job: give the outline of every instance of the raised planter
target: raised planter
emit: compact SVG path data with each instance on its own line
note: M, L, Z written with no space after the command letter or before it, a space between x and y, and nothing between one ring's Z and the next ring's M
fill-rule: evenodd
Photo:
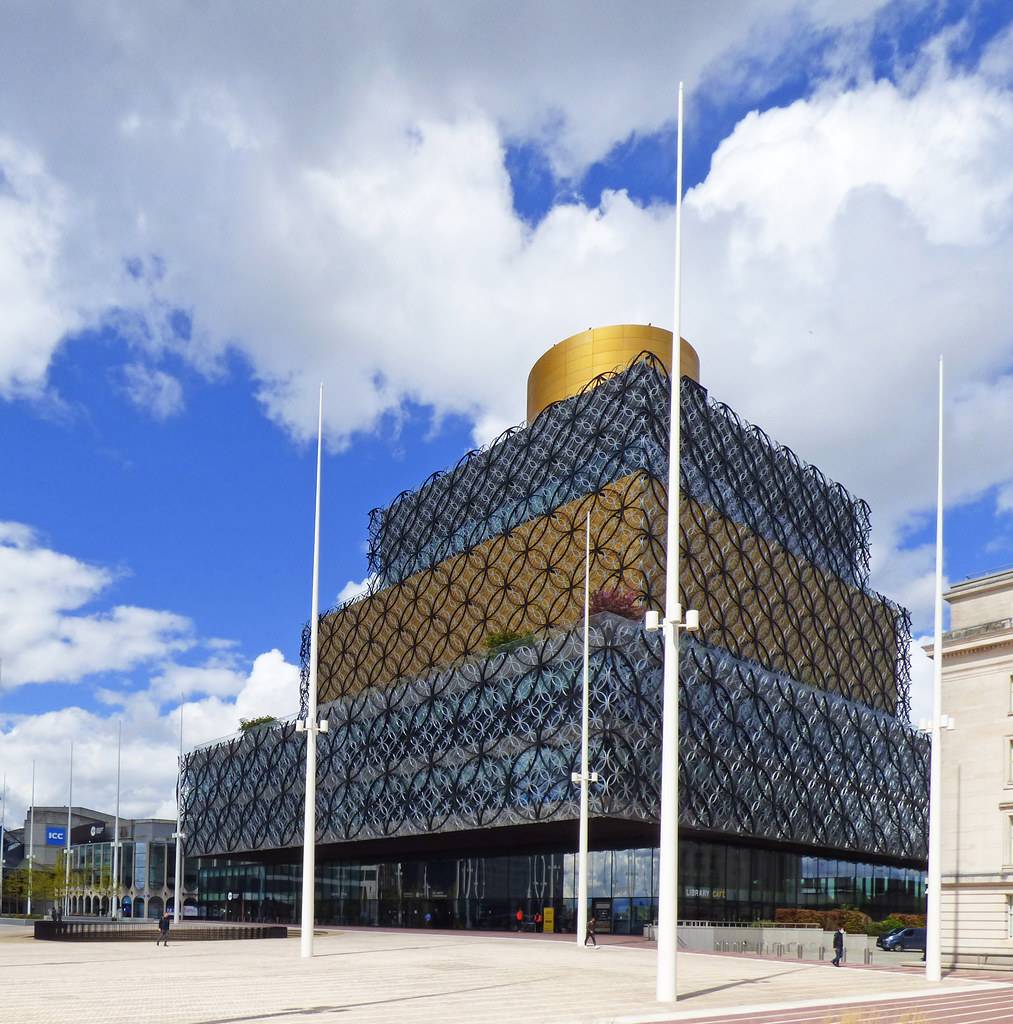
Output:
M107 922L57 922L43 920L34 922L34 938L38 940L79 942L84 941L113 942L125 941L152 942L158 937L157 921L119 923ZM169 933L169 941L212 941L250 939L287 938L288 930L286 926L272 925L232 925L197 922L192 921L172 926Z

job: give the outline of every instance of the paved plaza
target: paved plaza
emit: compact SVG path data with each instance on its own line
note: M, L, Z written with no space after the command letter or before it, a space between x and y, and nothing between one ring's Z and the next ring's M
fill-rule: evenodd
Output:
M988 1016L960 1015L960 1022L1013 1020L1013 984L951 978L931 987L914 972L773 961L724 955L686 954L681 958L680 1001L677 1011L661 1014L653 998L655 951L636 939L585 951L570 942L527 936L349 930L320 933L312 961L300 959L298 939L177 943L164 950L151 943L64 943L33 941L21 926L0 928L0 979L5 1017L23 1024L61 1024L79 1017L84 1006L92 1024L244 1024L255 1021L372 1022L458 1022L472 1024L585 1024L694 1019L720 1010L738 1023L749 1020L867 1024L908 1021L913 1024L949 1018L930 1015L920 999L897 1002L884 1017L872 1002L861 1002L846 1010L814 1007L813 1002L886 999L907 995L942 996L947 1006L988 1006ZM762 1010L802 1003L809 1007L765 1016Z

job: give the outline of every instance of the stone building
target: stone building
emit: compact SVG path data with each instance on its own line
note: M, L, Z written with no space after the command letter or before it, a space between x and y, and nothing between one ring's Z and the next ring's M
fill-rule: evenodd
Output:
M954 720L954 729L942 731L943 782L942 945L944 959L973 962L980 957L1013 956L1013 569L963 581L944 594L951 610L951 628L943 637L943 713Z

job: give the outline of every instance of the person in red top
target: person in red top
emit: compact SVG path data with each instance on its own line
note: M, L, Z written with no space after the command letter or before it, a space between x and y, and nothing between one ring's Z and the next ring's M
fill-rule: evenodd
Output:
M518 907L515 916L517 930L521 931L523 927L524 914L522 908Z

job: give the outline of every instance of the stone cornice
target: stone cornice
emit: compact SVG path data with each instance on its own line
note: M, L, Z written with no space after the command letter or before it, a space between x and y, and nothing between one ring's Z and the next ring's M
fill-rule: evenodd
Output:
M1008 649L1013 653L1013 626L1000 631L972 635L963 640L958 636L951 639L952 634L945 634L943 638L943 658L944 662L970 654ZM933 657L934 643L923 644L923 649L929 657Z

